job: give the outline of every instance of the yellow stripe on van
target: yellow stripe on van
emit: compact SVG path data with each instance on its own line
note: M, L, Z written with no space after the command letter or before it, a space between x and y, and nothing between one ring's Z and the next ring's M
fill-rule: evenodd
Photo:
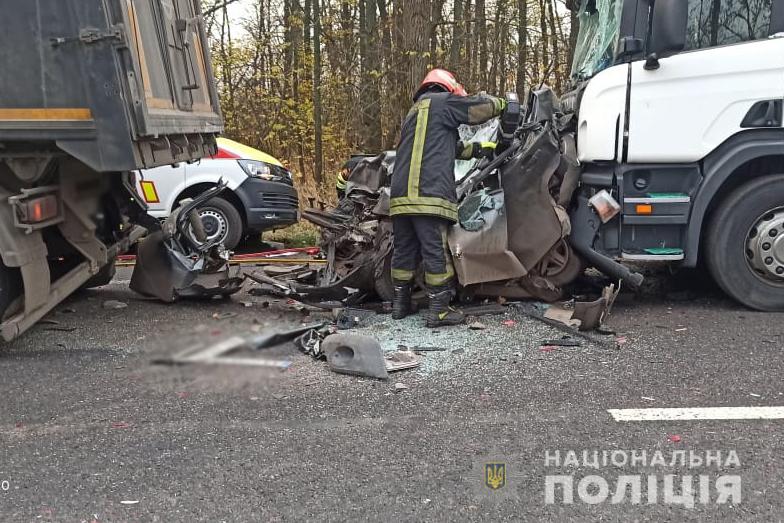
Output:
M20 121L39 120L92 120L91 110L88 108L0 108L0 120L16 120Z

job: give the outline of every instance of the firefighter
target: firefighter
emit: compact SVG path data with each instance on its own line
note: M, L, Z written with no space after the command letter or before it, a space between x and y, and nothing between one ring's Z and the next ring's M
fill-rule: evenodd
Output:
M346 187L349 176L357 165L368 155L360 154L356 154L344 163L341 169L336 176L336 190L339 201L345 196Z
M456 157L477 157L488 153L491 146L482 147L482 144L464 144L458 141L458 127L462 124L480 124L502 113L506 106L505 100L485 95L468 97L465 90L450 72L435 68L427 74L414 96L414 104L403 122L391 184L390 205L394 234L394 249L392 261L392 275L394 286L393 318L400 319L410 314L412 286L419 258L423 261L425 282L430 303L426 321L428 328L461 323L464 319L463 314L449 306L454 293L454 270L447 244L447 231L449 226L457 221L457 212L454 167Z

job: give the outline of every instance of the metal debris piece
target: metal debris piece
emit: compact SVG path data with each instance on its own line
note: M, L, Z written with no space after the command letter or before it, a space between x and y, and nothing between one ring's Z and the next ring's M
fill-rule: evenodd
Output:
M416 346L406 349L415 352L444 352L449 350L449 349L442 347L424 347Z
M361 325L366 320L371 317L376 315L375 311L355 308L344 308L337 311L336 324L338 330L344 330L354 328Z
M472 330L483 330L487 328L486 325L478 321L473 322L468 324L468 328Z
M288 341L293 340L302 335L319 329L325 326L326 322L317 322L293 329L269 334L261 334L251 338L250 343L254 349L259 349L271 347Z
M202 363L273 367L284 369L288 368L292 363L287 360L272 360L255 358L225 357L228 353L244 348L257 350L274 346L293 339L297 336L325 325L321 322L286 331L263 334L247 338L236 335L206 347L200 345L195 348L190 348L171 357L155 360L154 363L169 364L179 364Z
M399 382L394 384L394 391L397 393L402 392L410 388L406 385L402 383ZM427 502L431 501L429 499L425 501Z
M573 347L579 347L582 345L580 341L566 337L565 338L544 340L540 342L540 346L550 346Z
M325 338L321 345L331 370L338 373L365 376L383 379L388 379L388 374L386 364L381 347L377 340L368 336L344 334L333 334Z
M127 308L128 304L124 302L116 300L108 300L103 302L102 307L105 309L109 309L114 310Z
M245 279L237 276L239 269L232 270L228 263L231 254L220 244L207 240L197 208L219 194L226 188L226 184L222 182L190 201L185 200L163 223L160 230L153 232L141 240L138 247L136 261L130 284L131 289L143 295L157 298L165 302L173 302L180 298L199 298L224 297L239 292Z
M421 364L421 359L414 352L407 350L400 350L387 354L385 357L385 363L387 371L390 372L408 369L416 367Z
M495 315L504 314L508 309L502 304L492 303L490 304L480 305L474 306L460 307L460 310L467 316L474 316Z

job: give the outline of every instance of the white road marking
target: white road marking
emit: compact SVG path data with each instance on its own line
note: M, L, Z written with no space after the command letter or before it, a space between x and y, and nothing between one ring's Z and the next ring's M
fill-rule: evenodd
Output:
M768 419L784 419L784 407L778 406L776 407L717 407L695 408L652 408L630 409L607 409L616 421L655 421L678 420L745 420Z

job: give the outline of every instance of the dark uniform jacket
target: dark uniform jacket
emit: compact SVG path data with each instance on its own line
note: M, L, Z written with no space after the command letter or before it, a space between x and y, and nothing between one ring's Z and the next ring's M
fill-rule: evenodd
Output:
M425 215L442 217L456 223L457 215L454 169L458 140L458 127L462 124L474 125L482 123L500 114L505 106L505 100L485 95L469 97L456 96L450 93L425 93L414 105L408 113L403 123L392 177L390 209L391 215Z

